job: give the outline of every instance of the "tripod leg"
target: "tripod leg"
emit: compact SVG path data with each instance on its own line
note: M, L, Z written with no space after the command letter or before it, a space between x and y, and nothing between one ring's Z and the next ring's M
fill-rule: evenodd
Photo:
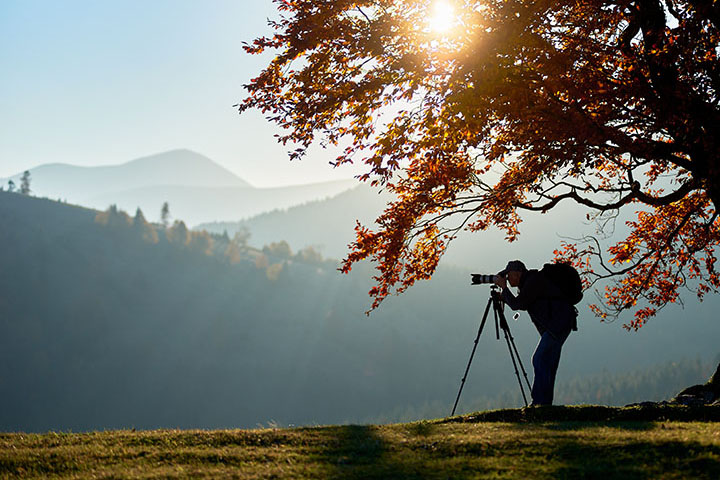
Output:
M522 383L517 366L515 355L517 352L513 353L513 350L511 346L511 342L508 336L508 331L504 330L505 334L505 338L508 348L513 365L516 377L518 381L523 399L526 407L528 406L527 398ZM517 361L522 365L518 354ZM524 373L524 367L523 370Z
M508 334L517 359L519 364L529 391L533 390L532 389L531 385L528 378L526 371L523 364L520 359L520 355L519 354L513 337L508 328Z
M469 371L481 334L485 325L489 310L493 300L492 297L488 300L488 302L485 310L478 330L467 366L465 370L457 396L452 410L451 415L452 417L454 415Z
M528 404L527 399L520 376L517 365L519 362L529 388L529 382L516 347L504 314L502 305L500 303L496 298L494 301L494 312L496 316L496 322L499 317L500 328L503 330L505 339L511 359L525 405L526 407Z

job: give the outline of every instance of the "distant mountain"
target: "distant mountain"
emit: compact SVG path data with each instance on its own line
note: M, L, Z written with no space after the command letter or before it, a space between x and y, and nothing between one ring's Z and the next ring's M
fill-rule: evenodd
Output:
M250 243L254 245L263 245L286 240L295 251L310 246L321 252L324 256L337 259L342 258L345 254L349 243L354 240L354 227L357 219L366 225L372 223L383 210L388 201L392 198L388 193L380 194L375 190L366 185L360 185L332 197L281 210L261 214L239 222L215 222L200 224L195 229L216 233L227 231L230 236L241 230L248 230L251 234Z
M346 190L355 184L355 180L342 180L314 184L269 188L237 187L214 187L163 185L139 188L96 195L79 202L83 205L103 210L113 203L123 210L133 213L137 207L141 208L148 218L153 220L158 219L162 203L168 201L172 218L182 219L190 226L214 220L238 220L274 210L287 208L321 198L330 197Z
M201 154L188 150L175 150L137 159L119 165L88 167L56 163L43 165L29 170L31 175L31 187L34 195L51 198L64 198L71 202L87 199L97 195L159 185L176 185L202 187L252 187L248 183ZM11 178L19 185L20 173Z
M356 182L347 180L306 185L272 188L256 188L201 154L188 150L175 150L141 158L119 165L91 167L83 167L64 164L49 164L30 169L32 194L36 196L65 200L70 203L103 210L112 204L132 213L139 206L149 219L157 219L163 202L169 202L172 217L183 219L188 225L217 220L238 220L265 212L335 195L351 187ZM19 187L21 172L11 177L0 179L0 184L5 185L11 178Z
M250 243L259 246L273 242L286 241L295 250L310 246L314 247L327 257L339 259L344 258L348 251L348 244L355 239L354 229L357 219L365 226L371 226L393 196L387 193L380 194L369 186L361 185L334 197L312 202L285 210L266 213L238 222L217 222L201 224L195 228L217 233L226 231L232 236L235 232L244 229L250 232ZM480 270L484 273L491 273L503 267L507 259L516 258L522 259L529 265L539 265L550 260L554 249L558 248L563 237L577 238L593 231L594 227L587 222L583 208L570 204L561 204L550 214L526 214L522 223L520 239L512 243L506 241L502 232L495 230L474 233L460 232L442 259L443 263Z

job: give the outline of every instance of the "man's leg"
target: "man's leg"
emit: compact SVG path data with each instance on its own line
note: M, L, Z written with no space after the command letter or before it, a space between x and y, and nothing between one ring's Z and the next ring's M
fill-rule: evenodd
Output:
M534 379L531 393L532 399L534 405L551 405L553 400L553 393L556 374L559 364L562 345L564 343L556 339L549 332L545 332L542 336L533 355L532 361L534 369Z

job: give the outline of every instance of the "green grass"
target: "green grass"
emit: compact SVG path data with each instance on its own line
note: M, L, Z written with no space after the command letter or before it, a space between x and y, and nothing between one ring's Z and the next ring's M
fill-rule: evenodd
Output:
M644 408L552 407L539 409L505 410L439 420L381 426L333 426L309 428L205 431L115 431L90 433L0 434L0 478L215 478L380 479L403 478L461 479L480 478L534 478L561 479L720 478L720 408L689 409L682 407Z

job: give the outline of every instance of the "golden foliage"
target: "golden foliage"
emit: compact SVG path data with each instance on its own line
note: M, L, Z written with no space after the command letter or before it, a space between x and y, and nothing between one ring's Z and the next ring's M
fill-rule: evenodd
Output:
M484 2L450 1L458 17L454 27L441 33L427 25L431 0L274 0L280 14L273 37L260 38L245 47L251 55L272 49L276 58L246 86L249 95L237 106L241 112L255 107L286 131L278 139L291 148L290 158L301 158L313 142L348 145L333 163L361 163L367 167L360 179L388 190L398 197L379 218L376 231L358 224L354 244L341 269L347 273L358 260L373 259L377 266L374 308L392 291L401 291L432 274L444 250L460 229L483 230L495 225L512 241L519 235L520 210L549 211L561 201L574 201L600 213L633 205L641 207L629 237L610 248L607 263L598 246L569 246L557 255L584 267L588 286L599 279L612 278L605 303L593 308L603 316L636 307L635 327L640 327L660 306L677 300L678 288L693 280L700 296L720 286L714 263L719 228L715 209L720 199L720 111L718 107L720 84L720 7L717 2L641 0L605 2L489 0ZM644 298L648 304L638 308L637 299Z

